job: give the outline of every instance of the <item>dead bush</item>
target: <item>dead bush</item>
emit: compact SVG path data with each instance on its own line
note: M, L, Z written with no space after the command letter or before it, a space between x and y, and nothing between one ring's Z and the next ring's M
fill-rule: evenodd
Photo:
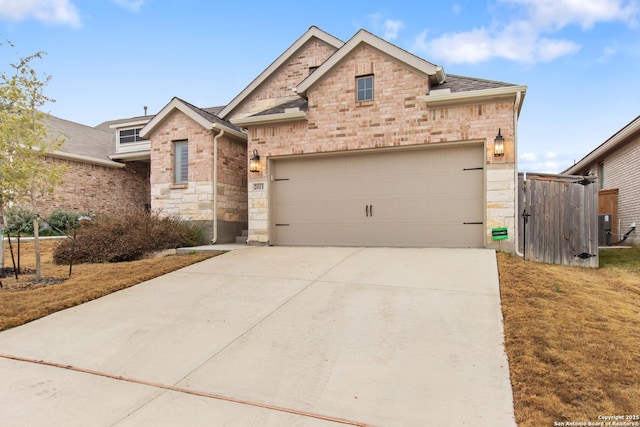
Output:
M80 227L75 240L65 240L54 251L53 257L55 264L84 263L119 262L136 260L146 253L166 249L197 245L202 233L196 227L174 218L137 210L124 212L118 215L99 217Z

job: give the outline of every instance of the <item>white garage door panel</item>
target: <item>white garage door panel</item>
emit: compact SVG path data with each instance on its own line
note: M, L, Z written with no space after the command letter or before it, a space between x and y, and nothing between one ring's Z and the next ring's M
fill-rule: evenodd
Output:
M273 166L276 180L273 187L273 207L271 213L274 243L282 245L328 245L477 247L483 246L483 210L483 147L478 145L430 149L389 151L379 153L275 160ZM372 206L372 212L367 211L366 206Z

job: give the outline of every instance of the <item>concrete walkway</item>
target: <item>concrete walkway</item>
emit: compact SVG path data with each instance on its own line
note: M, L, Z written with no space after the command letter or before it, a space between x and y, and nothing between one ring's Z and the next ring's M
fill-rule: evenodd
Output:
M511 385L504 347L495 253L490 250L355 248L318 248L250 247L220 256L0 334L0 410L3 425L16 426L396 426L441 426L445 425L514 426Z

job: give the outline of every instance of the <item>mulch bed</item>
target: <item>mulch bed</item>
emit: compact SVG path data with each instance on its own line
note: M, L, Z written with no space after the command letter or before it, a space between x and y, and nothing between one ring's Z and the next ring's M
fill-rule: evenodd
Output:
M24 290L47 286L55 285L63 282L67 279L62 278L48 277L43 277L38 282L35 278L31 279L25 279L21 280L17 283L8 284L3 282L2 290ZM0 270L0 279L11 278L15 277L15 271L13 268L5 267ZM18 277L26 275L34 275L37 271L27 268L21 268Z
M0 278L14 277L14 269L9 267L5 267L1 269L0 270ZM19 275L30 275L35 274L35 270L27 268L21 268L19 272Z

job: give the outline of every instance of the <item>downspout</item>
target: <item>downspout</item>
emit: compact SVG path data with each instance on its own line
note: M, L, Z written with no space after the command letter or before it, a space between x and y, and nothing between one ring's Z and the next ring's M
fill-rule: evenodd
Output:
M524 258L524 254L519 251L518 231L519 217L519 201L518 170L517 163L518 165L517 137L518 133L517 132L518 119L520 107L522 100L522 91L517 91L514 106L514 183L515 181L514 190L515 217L514 220L514 251L517 256Z
M223 128L213 139L213 185L213 221L213 233L212 240L211 244L216 244L218 236L217 215L217 183L218 179L217 175L218 163L218 138L224 135L225 132Z

